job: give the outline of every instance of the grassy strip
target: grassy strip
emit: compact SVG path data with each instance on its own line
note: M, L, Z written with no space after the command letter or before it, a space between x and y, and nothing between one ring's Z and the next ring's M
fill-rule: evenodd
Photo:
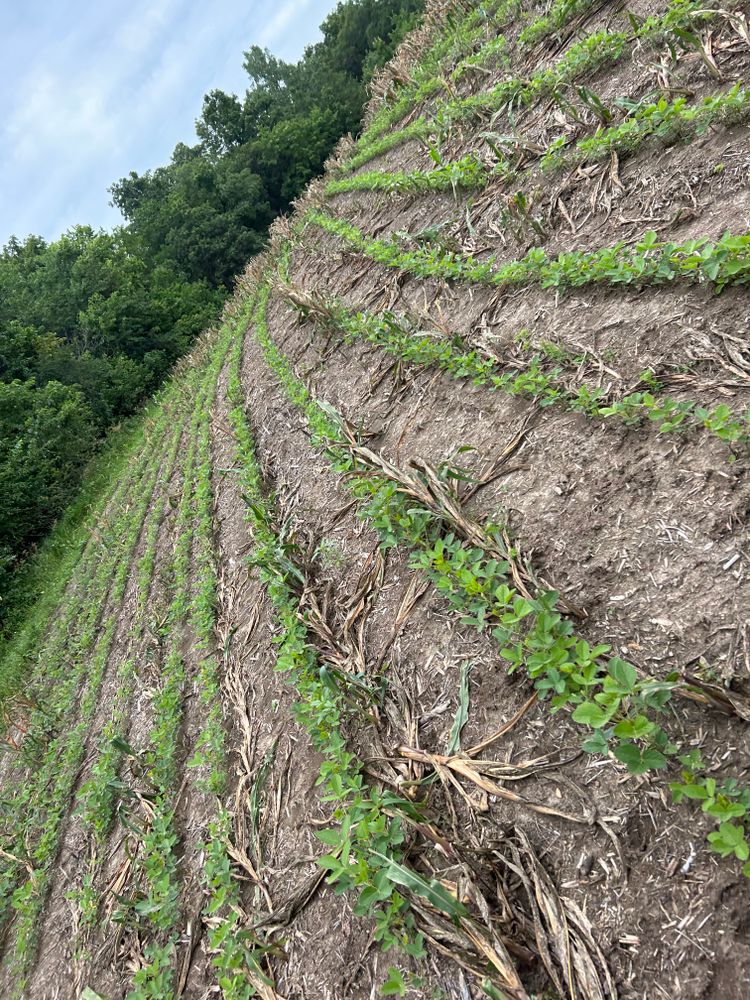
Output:
M111 548L107 558L102 561L95 577L96 585L84 616L86 623L76 650L74 666L59 683L60 699L54 708L67 715L75 699L79 700L78 722L72 730L65 729L48 747L43 763L24 798L27 812L19 814L20 826L20 846L12 854L23 853L27 839L36 829L42 833L28 859L33 867L26 881L13 892L11 902L16 914L16 934L12 963L13 970L19 976L19 989L23 990L27 973L35 952L39 922L59 845L64 817L67 813L83 755L90 721L94 713L116 626L118 611L113 610L97 630L97 621L101 605L94 603L97 593L103 603L110 581L109 602L116 610L124 595L130 564L158 478L163 455L157 450L144 481L140 484L138 502L124 505L120 516L114 524ZM92 655L88 656L98 630L98 634Z
M356 169L358 157L367 150L373 148L384 133L404 117L414 106L442 90L451 91L445 78L444 65L454 65L450 78L455 83L466 73L499 56L507 59L508 43L504 36L489 38L474 55L458 60L459 53L468 51L485 35L488 26L495 27L497 23L522 14L519 0L502 0L486 10L480 7L474 10L461 21L455 31L448 29L423 58L417 68L414 82L402 91L394 103L384 105L361 136L358 144L360 151L345 165L344 169ZM515 46L521 51L527 50L539 41L554 33L593 4L593 0L554 0L546 15L534 20L521 31ZM467 100L454 97L439 106L439 111L463 107ZM420 118L425 125L429 124L426 119Z
M415 68L413 80L400 91L393 103L384 103L360 136L360 144L366 146L378 139L404 117L417 104L445 88L446 84L443 67L456 64L464 53L469 52L486 34L488 27L493 27L499 22L521 13L521 0L494 0L490 3L478 5L471 11L455 20L449 20L429 50L424 54Z
M558 366L547 372L543 366L545 354L534 352L522 368L503 371L500 363L471 348L456 335L447 338L434 332L426 332L406 317L387 311L378 314L348 309L335 298L303 298L289 286L289 300L299 312L325 328L338 330L348 343L363 340L384 349L389 354L408 364L418 366L435 366L456 379L470 379L472 383L510 394L534 399L541 408L554 405L595 418L616 418L630 427L646 420L657 424L660 433L685 432L703 428L726 443L747 443L750 439L750 408L737 417L724 403L710 409L689 400L678 401L647 390L629 393L618 400L608 399L601 389L582 386L572 390L562 376L563 368ZM644 372L644 383L650 389L658 388L658 379ZM572 360L574 369L586 358L579 356ZM552 353L555 359L563 358L563 353L558 348Z
M590 9L593 5L593 0L553 0L546 14L523 29L519 35L518 42L522 48L528 48L556 33L576 17Z
M591 136L580 140L569 150L567 137L561 137L551 143L541 158L541 167L543 172L608 158L614 151L621 155L631 155L646 139L655 138L666 144L695 138L712 126L719 124L730 125L745 121L750 113L750 91L738 82L729 90L708 96L696 103L690 103L683 97L670 101L665 98L640 109L617 125L599 129Z
M142 444L144 422L150 418L146 415L130 421L121 431L112 435L102 451L91 463L78 494L33 556L14 573L12 605L5 607L3 613L4 638L0 642L0 717L6 700L21 688L28 674L28 665L34 653L42 644L44 634L78 565L96 546L91 534L91 520L100 520L112 496L111 483L124 481L123 473Z
M261 315L255 328L267 361L292 403L305 416L313 444L325 452L337 471L346 475L349 487L360 502L362 513L379 532L385 546L402 545L413 551L413 566L420 568L459 613L463 623L492 634L510 671L524 671L554 712L567 708L572 710L570 718L588 733L582 748L592 754L616 757L633 775L663 769L676 757L688 770L690 777L685 786L707 789L712 780L701 771L693 753L682 754L659 723L679 683L675 674L664 680L640 679L634 665L610 654L609 645L592 646L575 634L572 623L561 613L557 592L545 591L522 597L514 586L513 560L516 554L496 525L483 526L483 545L465 543L452 532L445 514L428 508L402 487L398 470L390 466L391 475L379 473L353 444L331 406L317 402L271 337ZM750 792L729 780L720 787L713 781L713 796L705 810L719 826L708 838L713 850L745 860L750 854L744 823L750 811ZM750 863L743 872L750 876ZM390 471L386 463L378 467Z
M51 583L31 609L24 626L3 649L2 671L5 676L14 675L18 681L27 673L32 660L45 669L35 670L32 680L32 689L38 701L44 699L45 687L49 688L49 665L63 658L66 646L72 642L80 625L80 608L91 606L90 593L100 561L108 556L109 546L101 543L111 537L111 520L122 505L132 503L140 486L140 479L150 454L149 449L157 446L159 436L166 432L166 425L162 419L165 406L171 408L171 402L166 392L160 391L138 421L134 421L132 433L122 440L122 448L107 448L100 458L112 460L105 472L118 484L109 496L103 496L80 530L86 541L79 547L72 542L68 557L56 567L50 567ZM58 525L61 531L65 530L67 513ZM100 601L101 595L97 594L93 602L93 607ZM56 538L56 527L49 540Z
M548 258L543 248L533 248L522 258L498 266L495 254L483 261L433 245L409 246L397 236L382 240L368 237L353 225L317 210L311 210L306 217L307 221L338 237L349 246L381 265L423 278L468 282L500 287L534 285L561 290L597 284L637 286L667 284L678 280L694 283L711 283L718 293L726 286L747 283L750 279L750 234L726 234L713 244L705 236L681 244L659 241L656 232L646 232L636 244L620 243L591 252L575 251Z
M217 577L214 552L212 471L209 422L205 420L199 437L196 497L195 557L198 572L191 610L191 620L197 649L203 654L196 680L200 700L206 711L205 721L190 766L200 768L203 773L198 785L207 793L222 795L227 787L226 752L223 720L220 667L213 650L216 640ZM209 825L201 849L204 856L203 881L207 896L204 913L212 962L224 1000L244 1000L255 995L259 984L271 987L272 983L263 970L261 962L268 949L256 934L243 925L239 882L232 872L232 862L227 850L233 827L231 812L217 799L217 813ZM226 323L213 366L214 385L231 342L230 373L239 370L243 334L253 306L250 302L232 323Z
M468 156L457 161L441 165L430 171L406 171L390 172L372 171L360 174L353 177L330 181L325 188L326 197L357 190L380 191L391 193L420 193L453 190L473 190L485 187L491 174L484 165L473 156Z
M39 597L29 608L23 624L4 643L0 652L0 711L28 684L28 676L33 667L61 657L65 644L69 642L94 577L97 563L103 558L99 535L107 535L109 528L108 510L115 511L127 492L134 490L134 480L128 473L136 455L143 455L145 429L158 411L155 404L112 449L107 449L99 458L112 464L99 470L97 461L96 471L84 483L80 497L59 521L40 551L39 556L29 567L28 591L39 589ZM118 483L116 489L107 493L99 479L99 471ZM33 686L41 672L37 670L32 677Z
M239 880L233 875L232 862L227 850L233 828L231 812L218 800L218 812L208 827L202 849L204 855L203 880L207 896L204 918L208 931L208 945L223 1000L243 1000L256 995L258 982L270 986L272 981L264 973L261 963L267 948L256 934L244 926ZM221 795L227 784L225 738L223 723L220 666L211 650L215 643L217 577L213 547L210 435L207 424L201 437L201 460L197 504L198 522L196 532L199 578L193 601L193 625L198 647L204 654L197 680L200 698L208 713L191 765L205 769L203 785L206 791ZM251 302L225 330L232 343L229 370L230 389L238 378L244 331L253 307Z
M616 126L602 128L571 146L565 136L552 141L539 159L543 173L609 158L614 151L621 156L633 155L648 139L656 139L667 145L699 136L710 127L719 124L731 125L747 120L750 110L750 91L737 84L729 90L709 96L692 105L683 97L670 101L665 98L639 109ZM329 182L325 189L326 196L357 190L380 190L394 193L417 193L458 189L477 190L484 188L494 179L516 180L523 174L498 146L493 146L499 161L490 169L470 154L456 161L440 162L436 169L390 172L373 171Z
M462 98L452 98L439 104L431 118L421 116L407 127L382 136L366 131L357 143L357 152L340 168L347 172L353 171L377 156L411 139L418 138L426 142L431 135L440 133L457 121L465 121L493 114L505 107L526 106L543 97L556 97L562 88L608 65L616 65L629 43L639 41L655 47L667 41L683 48L694 48L701 43L692 33L697 21L707 22L722 16L723 11L708 9L697 0L672 0L665 15L648 17L641 24L624 31L598 31L573 44L552 67L535 70L531 77L518 77L503 81L488 91ZM502 36L492 40L476 55L458 66L453 75L456 80L467 70L506 50L506 40ZM557 5L558 11L567 7L573 17L576 12L577 0ZM428 88L425 82L420 89L418 99L430 95L420 93ZM437 79L429 93L440 90ZM403 105L403 115L411 109ZM587 0L582 0L584 6L590 6ZM533 34L534 24L527 29Z

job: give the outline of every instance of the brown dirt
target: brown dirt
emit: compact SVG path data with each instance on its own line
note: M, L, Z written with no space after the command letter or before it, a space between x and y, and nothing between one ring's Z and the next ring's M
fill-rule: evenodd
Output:
M584 418L547 411L528 437L516 472L479 494L472 513L495 520L509 511L524 551L565 595L586 608L590 617L580 631L592 642L604 641L658 673L686 663L699 649L720 671L745 682L742 658L726 663L750 595L744 570L735 576L722 568L735 549L747 550L747 481L726 463L723 447L709 448L705 441L667 442L653 434L598 428ZM691 944L681 948L668 932L684 917L697 925L713 913L712 897L730 883L734 892L747 892L737 876L720 868L702 847L696 816L669 810L657 785L643 779L623 780L616 770L578 761L563 772L591 796L616 829L629 875L627 890L608 838L568 837L537 820L524 826L537 843L544 844L561 883L578 892L622 980L641 992L621 995L655 995L711 997L712 954L722 955L727 934L742 935L736 920L728 928L711 918L700 928L700 959L690 966ZM388 376L371 389L377 352L336 344L321 364L321 340L310 328L298 326L285 306L272 303L269 327L318 395L366 427L382 429L376 440L377 450L404 466L417 457L436 464L464 443L474 444L485 461L500 450L529 413L530 405L475 388L457 393L455 384L428 372L411 376L398 394ZM487 667L472 673L479 688L472 706L483 723L477 737L488 734L510 716L527 693L519 680L508 680L498 671L497 652L487 643L478 658ZM730 744L734 763L746 761L749 746L744 724L681 707L682 724L718 762ZM512 742L507 753L543 752L554 747L572 755L578 740L559 716L552 731L544 731L543 712L539 709L520 742ZM609 866L594 890L575 866L592 851ZM418 659L429 662L432 649L418 628L415 643ZM687 879L674 872L690 855L692 844L699 853ZM454 664L468 641L445 636ZM504 807L497 821L502 829L517 818ZM320 283L316 258L306 257L304 261ZM438 690L422 704L440 704L443 692ZM659 899L667 914L651 912L652 899ZM419 670L417 685L428 690L428 676ZM435 752L441 748L423 738L421 745ZM299 260L292 277L304 282Z

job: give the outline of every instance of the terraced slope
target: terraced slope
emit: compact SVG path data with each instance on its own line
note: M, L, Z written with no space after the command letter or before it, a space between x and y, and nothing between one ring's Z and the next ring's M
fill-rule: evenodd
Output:
M744 998L748 984L750 635L748 442L750 437L748 78L750 35L742 6L553 3L438 4L379 81L362 138L346 145L239 282L235 300L147 415L59 593L42 597L52 616L32 618L7 655L4 676L25 678L6 703L8 752L2 761L2 997L331 997Z

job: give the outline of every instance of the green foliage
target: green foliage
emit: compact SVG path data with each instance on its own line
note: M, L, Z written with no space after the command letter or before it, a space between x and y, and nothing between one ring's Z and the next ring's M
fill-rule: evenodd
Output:
M9 907L16 912L16 935L11 965L22 980L33 957L40 915L52 876L63 823L83 758L86 733L95 709L115 629L117 609L123 598L131 559L158 480L172 408L166 404L141 453L117 488L110 504L111 521L106 525L104 551L92 543L79 561L78 590L71 588L39 657L44 667L31 690L35 707L23 749L33 767L31 780L5 801L3 815L3 847L7 851L0 874L0 881L7 889L0 905L0 919L7 917ZM31 873L12 858L29 857ZM99 622L100 609L107 604L110 612ZM179 428L171 428L172 441Z
M561 28L578 15L589 10L592 5L592 0L553 0L546 14L521 31L519 41L522 46L532 46Z
M686 799L700 802L703 813L712 816L718 824L718 829L707 836L713 850L722 857L734 857L744 862L743 873L750 878L750 845L747 838L747 832L750 827L750 790L741 788L735 780L731 779L720 784L717 780L700 773L704 766L699 750L678 758L684 767L681 781L672 783L670 787L674 801L678 803Z
M190 280L202 278L215 286L227 286L249 257L262 247L268 224L278 212L286 210L312 177L320 172L335 143L344 133L357 130L366 96L366 85L375 69L391 56L402 37L415 23L422 6L421 0L348 0L331 13L321 27L322 41L308 47L298 64L287 63L254 45L246 54L244 66L250 83L243 100L216 90L207 95L196 127L201 143L194 148L178 145L170 165L142 175L132 173L111 187L114 200L153 259L180 268Z
M417 193L461 189L470 190L483 187L486 183L487 169L474 157L468 156L456 161L440 165L430 172L416 171L391 173L375 171L359 174L353 177L330 181L326 187L325 192L328 196L352 190L380 190L388 192L402 192Z
M83 468L92 450L93 422L91 413L81 391L51 381L37 389L33 381L0 383L0 593L5 589L2 585L2 573L10 569L18 552L48 530L74 494Z
M544 170L607 158L614 151L623 156L633 152L648 138L655 137L666 143L673 143L682 138L694 138L716 123L733 124L746 119L750 110L750 92L737 83L729 90L705 97L702 101L690 104L684 96L671 101L663 97L656 102L637 109L622 122L609 128L600 128L592 135L578 141L572 150L566 149L566 139L562 137L552 141L541 159L541 166Z
M455 34L448 32L439 38L417 68L414 81L403 89L393 103L384 105L360 138L356 152L342 169L351 172L382 153L414 138L427 141L430 136L441 136L454 122L494 116L497 112L527 106L542 97L560 98L564 89L586 74L592 74L606 65L615 64L635 41L660 49L663 45L685 48L685 33L688 28L719 18L722 14L697 0L671 0L666 12L635 23L628 15L625 30L599 30L575 42L550 66L536 67L531 77L512 77L487 90L465 97L456 97L450 90L448 99L438 100L431 116L421 115L409 125L385 135L385 131L423 100L440 92L444 86L444 64L450 66L452 79L456 80L486 63L505 58L508 46L504 37L491 28L488 40L473 54L457 61L458 52L469 51L486 30L481 17L482 7L465 16ZM592 7L590 0L555 0L546 13L528 24L521 32L517 43L523 50L557 31L580 13ZM508 0L494 6L498 21L518 14L518 4ZM448 40L461 38L461 43L449 45ZM689 123L682 121L681 128L689 132ZM652 133L643 128L641 139ZM635 132L631 127L629 138L635 140ZM678 130L671 135L675 140Z
M77 494L86 465L99 438L110 424L133 412L191 342L196 333L213 318L219 299L202 285L189 285L163 267L150 272L132 252L125 234L96 234L81 226L50 245L31 237L23 244L12 240L0 256L0 332L10 330L0 361L0 471L3 498L0 502L0 616L19 559L46 533Z
M333 806L334 825L315 834L330 850L319 862L329 873L326 879L336 892L357 891L356 914L375 918L375 938L385 950L397 946L415 956L423 954L423 944L400 886L423 896L456 918L463 910L438 882L424 880L402 864L403 818L414 820L420 816L415 804L391 792L366 787L360 762L348 751L340 729L343 719L359 717L362 703L350 693L349 684L319 662L298 605L305 580L293 562L284 541L275 530L276 518L270 498L266 495L244 409L239 373L241 342L238 337L227 389L233 408L230 414L241 469L240 480L253 540L252 561L258 568L276 616L277 668L286 672L298 695L295 713L323 758L318 783ZM271 349L265 313L269 292L267 285L259 291L255 317L255 330L264 348ZM317 427L320 434L331 432L330 419L319 410Z
M732 124L746 120L750 111L750 93L738 83L731 89L705 98L696 104L689 104L683 96L671 102L664 98L648 106L630 109L627 117L619 124L603 128L570 146L564 135L552 141L540 155L540 166L544 172L607 158L614 152L622 156L632 155L647 139L656 138L667 145L699 136L709 127L718 123ZM470 154L457 161L442 161L431 144L429 150L440 166L430 171L416 170L401 172L374 171L332 181L325 187L328 196L351 190L380 190L403 193L418 193L434 190L481 189L499 176L506 180L523 177L523 170L512 163L512 153L520 144L516 136L484 132L482 137L495 153L497 161L491 170ZM500 85L504 90L503 101L536 100L547 85L544 75L527 83L510 81ZM407 138L417 138L427 141L431 131L421 117L401 133L391 133L376 142L375 155L393 148ZM442 123L446 128L454 117L476 114L494 98L481 94L465 100L458 106L446 105L442 112ZM585 87L578 87L580 97L607 126L612 117L599 98ZM363 153L355 156L348 166L360 165L372 157Z

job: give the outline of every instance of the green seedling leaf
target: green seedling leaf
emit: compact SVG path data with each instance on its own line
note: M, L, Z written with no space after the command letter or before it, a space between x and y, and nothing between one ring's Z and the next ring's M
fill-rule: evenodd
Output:
M654 724L645 716L639 715L632 719L626 719L617 724L614 728L614 734L619 737L634 739L644 738L654 730Z
M335 829L321 829L323 830L314 831L314 836L324 844L328 846L336 846L340 843L341 837L340 831Z
M572 717L575 722L591 726L596 729L605 725L609 720L611 716L609 712L593 702L582 702L574 711Z
M588 753L606 755L609 749L609 746L607 738L604 732L599 728L593 735L582 744L583 750Z
M616 657L612 657L609 662L607 668L609 674L619 687L625 692L629 692L634 689L637 679L637 673L634 667L626 662Z
M709 794L707 790L703 785L689 783L685 784L673 783L669 785L675 802L679 803L683 798L701 800L705 800L709 798Z
M136 757L140 754L135 748L124 739L118 736L111 739L110 744L112 747L120 752L132 757Z
M652 749L640 750L634 743L622 743L614 749L614 756L627 766L629 772L636 775L644 773L650 770L664 768L667 763L666 757L659 751Z
M460 668L459 697L459 704L451 730L446 755L452 755L458 752L460 748L460 738L461 732L468 718L469 702L469 685L468 681L471 665L470 661L462 661Z
M720 823L719 830L708 835L708 839L714 851L723 857L734 855L741 861L746 861L750 856L750 847L746 840L744 827L728 822Z
M383 996L405 996L407 987L402 974L400 970L395 967L391 966L388 971L388 977L380 989Z

